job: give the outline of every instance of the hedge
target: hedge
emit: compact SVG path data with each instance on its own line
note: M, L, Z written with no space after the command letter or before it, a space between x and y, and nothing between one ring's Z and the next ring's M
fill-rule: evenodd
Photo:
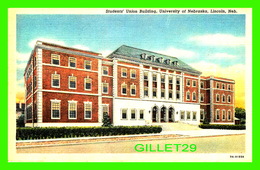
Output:
M202 124L198 126L201 128L206 129L223 129L238 130L242 130L246 129L246 126L244 125L239 124L241 125L227 125L211 124Z
M84 137L108 136L115 135L122 135L139 134L160 133L163 129L159 126L114 126L112 127L37 127L33 128L31 127L27 127L17 128L16 131L16 140L26 140L41 139L62 138Z

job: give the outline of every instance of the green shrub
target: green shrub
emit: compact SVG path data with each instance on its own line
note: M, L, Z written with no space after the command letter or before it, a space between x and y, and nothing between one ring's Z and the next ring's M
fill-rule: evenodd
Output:
M39 127L33 128L29 127L17 128L16 133L16 139L19 140L41 139L62 138L84 137L97 136L101 136L122 135L141 134L156 133L160 133L163 129L159 126L115 126L113 127Z
M246 126L244 125L238 124L240 125L228 125L212 124L203 124L199 125L200 128L207 129L223 129L242 130L246 129Z

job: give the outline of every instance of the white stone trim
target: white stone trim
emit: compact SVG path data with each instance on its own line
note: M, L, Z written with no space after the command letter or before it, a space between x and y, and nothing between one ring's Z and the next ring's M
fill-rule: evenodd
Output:
M77 101L71 100L69 100L68 103L68 117L69 121L71 119L77 119ZM75 118L71 118L70 115L69 110L70 112L70 103L75 103L76 105L76 116L75 114L76 117Z
M102 100L102 96L101 96L103 91L102 82L102 73L103 75L102 70L103 72L102 66L103 68L102 64L102 60L98 60L98 122L101 123L103 118L102 111L102 106L101 108ZM108 87L108 91L109 93L109 89ZM91 103L91 107L92 109L92 105ZM91 114L93 114L92 112L91 110Z
M86 95L95 96L99 96L99 94L93 93L85 93L79 92L81 93L77 92L66 91L52 90L44 90L46 89L40 91L44 92L48 92L63 93L73 94Z
M60 68L64 68L69 69L82 71L89 72L93 72L98 73L98 71L85 69L86 68L83 69L79 68L69 67L57 65L50 64L46 63L42 63L42 65L47 66L56 67Z

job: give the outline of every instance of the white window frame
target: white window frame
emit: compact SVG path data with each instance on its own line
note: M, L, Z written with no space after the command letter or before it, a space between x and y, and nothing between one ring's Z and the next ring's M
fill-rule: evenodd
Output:
M75 101L71 100L73 101L68 101L68 119L77 119L77 101ZM75 113L75 118L70 116L70 109L71 105L69 104L74 103L75 105L75 110L76 108Z
M192 111L192 120L196 120L197 120L197 112L196 111ZM195 119L194 119L194 115L195 115Z
M221 89L224 90L226 89L226 87L225 83L222 83ZM223 89L223 87L224 87L224 88Z
M51 75L51 87L56 88L60 88L60 74L55 73ZM55 86L53 85L53 81L54 77L53 79L54 75L58 75L59 77L58 81L59 79L59 86Z
M226 120L226 110L224 109L222 109L222 116L222 120ZM225 116L224 118L223 116L224 114Z
M220 109L216 109L215 117L216 115L215 119L217 120L220 120ZM218 117L219 117L219 118L218 119Z
M220 83L218 81L216 84L216 88L218 89L222 88L220 86Z
M109 92L109 83L105 82L103 82L102 85L102 94L108 94ZM104 85L107 85L107 92L104 92Z
M222 98L222 103L226 103L226 97L224 93L221 98ZM223 101L223 99L224 99L224 100Z
M230 90L231 92L231 84L228 84L227 86L227 90Z
M56 54L51 54L51 64L56 65L60 65L60 55ZM53 57L54 57L57 56L59 61L59 64L54 64L53 61Z
M123 83L122 85L121 83L121 95L127 95L127 84ZM123 87L124 85L126 89L126 93L123 93Z
M57 99L53 100L49 100L51 101L51 119L60 119L61 113L60 109L61 111L61 100L55 100ZM53 117L53 108L52 110L53 106L53 103L59 103L59 117Z
M180 120L181 120L185 120L186 118L186 113L185 115L186 112L182 110L180 112ZM182 118L182 112L183 114L183 119Z
M102 66L102 75L106 75L104 76L109 75L109 71L108 66ZM107 71L107 74L104 74L104 71Z
M121 68L121 77L127 78L127 68ZM124 74L124 73L126 73L125 77Z
M227 115L227 119L229 120L232 120L232 114L231 110L228 110ZM229 118L229 113L230 115L230 119Z
M145 81L148 81L149 79L148 75L149 75L147 71L143 73L143 78ZM145 79L145 75L147 77L147 79ZM146 75L147 75L147 76Z
M122 108L121 111L121 120L128 120L128 109L126 108ZM126 112L126 118L123 118L123 110L127 111Z
M136 86L137 85L133 84L131 85L130 86L130 95L132 96L136 96ZM134 87L135 91L135 94L132 93L132 89L134 89L131 87Z
M192 101L196 101L197 98L196 93L197 92L193 92L192 95ZM195 95L195 100L194 98Z
M75 57L69 57L68 64L69 67L72 68L76 68L77 64L76 60L77 61ZM69 60L74 59L75 60L75 67L73 67L69 64L71 64L71 61Z
M84 69L87 70L91 70L92 68L92 61L90 60L84 60ZM87 62L89 62L90 68L91 69L88 69L86 68Z
M140 120L144 120L144 109L140 109L139 112L139 118ZM141 118L141 110L143 112L142 115L143 113L143 118Z
M197 81L196 80L192 80L192 87L197 87ZM194 84L195 81L195 86Z
M131 109L130 110L130 120L136 120L137 118L137 114L136 116L137 110L135 109ZM135 118L132 118L132 111L134 110L134 112Z
M136 77L136 71L135 69L130 69L130 78L132 79L136 79L137 75ZM135 77L132 77L132 72L134 72L135 76Z
M186 120L191 120L191 111L186 111ZM189 115L189 118L188 118L188 115ZM188 113L190 113L188 114Z
M190 101L191 96L189 91L187 91L186 94L186 100L189 101ZM188 97L188 93L189 95L189 100Z
M92 91L92 79L88 77L86 78L84 78L84 89L87 91ZM90 89L86 89L86 82L88 78L90 80L90 84L91 88Z
M92 119L92 102L84 102L84 119ZM85 106L90 105L90 118L87 118L85 112L87 107Z
M102 114L104 117L104 107L107 107L107 113L109 116L109 104L102 104Z
M227 103L231 103L231 95L228 95L227 98ZM230 102L229 100L230 98Z
M190 79L186 79L186 86L190 87L191 86L191 82Z
M220 94L216 94L216 102L220 102ZM218 97L219 95L219 99L218 101Z
M204 89L205 85L204 87L204 82L200 82L201 89Z
M69 89L76 89L77 87L77 77L72 75L73 76L69 76L68 83ZM70 87L70 79L73 77L75 77L75 88Z

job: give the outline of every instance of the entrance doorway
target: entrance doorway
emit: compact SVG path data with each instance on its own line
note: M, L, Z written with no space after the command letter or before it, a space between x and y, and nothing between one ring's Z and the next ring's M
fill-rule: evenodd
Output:
M153 122L157 122L157 121L158 107L156 106L155 105L152 109L152 120Z
M161 122L166 122L166 107L164 105L161 109Z
M169 115L168 113L169 118L169 122L174 122L174 110L171 106L169 109Z

